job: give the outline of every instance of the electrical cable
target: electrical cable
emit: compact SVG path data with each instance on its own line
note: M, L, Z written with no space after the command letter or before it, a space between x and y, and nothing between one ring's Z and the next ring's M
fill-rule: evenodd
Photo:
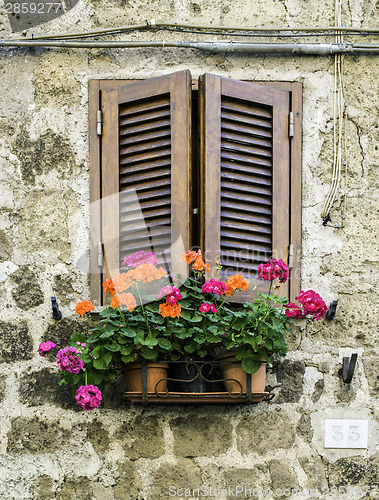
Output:
M231 31L236 36L243 36L238 34L242 32L262 33L267 32L277 33L282 32L297 32L301 33L314 32L319 33L326 32L330 32L334 35L337 29L348 34L360 34L363 36L379 34L379 28L366 28L339 26L315 27L264 27L224 26L202 25L171 23L156 23L155 20L149 20L144 24L130 25L119 27L98 29L86 32L50 34L26 36L14 39L29 40L35 40L42 39L46 40L55 38L62 39L91 37L105 35L118 34L133 31L137 31L173 29L183 29L192 30L196 33L202 33L202 30L207 30L208 34L215 34L219 31L226 32Z

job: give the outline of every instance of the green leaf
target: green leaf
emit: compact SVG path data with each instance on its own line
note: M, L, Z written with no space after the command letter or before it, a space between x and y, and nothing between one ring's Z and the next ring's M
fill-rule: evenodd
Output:
M241 365L243 369L244 370L248 373L252 374L256 372L260 367L261 365L261 361L255 359L249 358L245 358L244 360L243 358Z
M104 348L108 350L113 352L120 351L121 347L120 345L116 344L107 344L103 346L105 347Z
M143 358L150 360L156 360L158 356L158 352L145 346L144 345L141 349L141 353Z
M169 350L172 348L172 342L171 344L170 340L164 338L160 338L159 340L158 338L158 344L162 349Z
M124 336L132 338L136 337L136 330L129 328L123 328L120 330L120 334L124 335Z
M122 355L121 358L122 362L126 364L130 362L133 362L134 361L134 357L131 355Z

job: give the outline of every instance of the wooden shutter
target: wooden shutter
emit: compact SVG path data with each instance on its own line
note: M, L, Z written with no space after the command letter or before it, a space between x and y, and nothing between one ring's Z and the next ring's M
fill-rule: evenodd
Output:
M189 247L190 238L189 215L191 211L190 193L191 133L191 79L188 70L165 76L106 89L101 92L101 103L103 115L103 127L101 161L102 234L104 252L104 279L119 274L122 258L139 250L154 251L158 257L158 264L165 266L171 271L186 275L186 265L180 265L180 253Z
M202 219L202 244L207 260L212 264L219 260L223 266L222 279L237 273L244 275L250 282L246 293L234 296L235 302L242 302L253 297L256 291L268 292L268 283L257 279L257 267L271 258L287 260L290 236L290 153L288 128L289 102L289 92L246 82L237 81L206 74L201 77L200 85ZM287 284L281 287L281 293L288 295L289 288Z

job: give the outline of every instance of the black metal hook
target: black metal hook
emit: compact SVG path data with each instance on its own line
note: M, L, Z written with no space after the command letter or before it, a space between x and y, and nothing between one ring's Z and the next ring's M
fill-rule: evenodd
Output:
M352 379L354 372L357 360L358 355L357 353L353 353L350 358L348 357L344 357L343 360L342 374L343 382L346 383L350 383Z
M62 314L60 310L59 309L56 297L52 296L54 297L51 297L52 307L52 315L53 319L58 321L59 320L62 318Z
M333 300L335 301L331 302L330 306L325 315L325 318L329 320L333 320L335 318L338 302L338 300Z

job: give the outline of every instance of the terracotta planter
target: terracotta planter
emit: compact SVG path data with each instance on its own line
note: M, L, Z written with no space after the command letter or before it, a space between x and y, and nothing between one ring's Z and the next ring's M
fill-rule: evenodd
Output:
M167 382L167 377L169 365L167 363L149 362L147 365L147 390L149 393L162 392L166 392ZM137 392L142 393L142 363L132 363L124 367L123 371L126 384L127 392Z
M232 393L240 393L242 388L242 393L246 393L246 389L247 385L246 380L246 373L241 366L241 362L237 360L233 354L229 353L220 356L217 358L220 362L220 367L227 392ZM264 361L258 371L251 375L252 393L260 394L264 392L266 380L266 371L267 363Z

